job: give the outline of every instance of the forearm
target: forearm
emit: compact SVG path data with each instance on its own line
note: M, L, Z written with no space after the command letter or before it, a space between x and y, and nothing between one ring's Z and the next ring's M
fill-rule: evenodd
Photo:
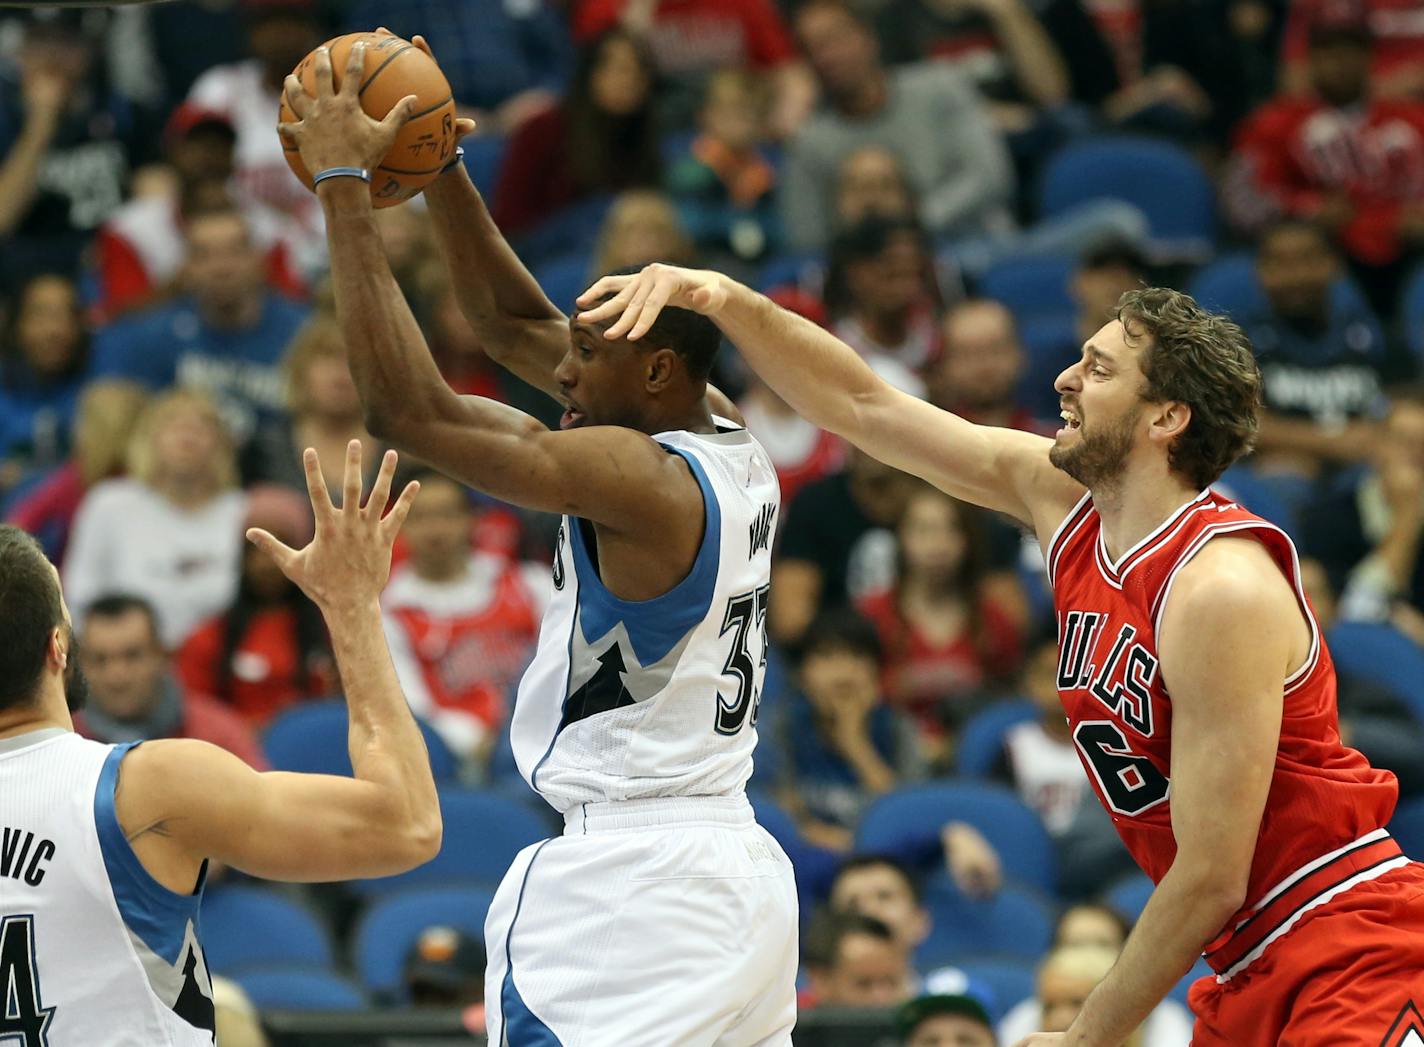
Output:
M423 736L406 701L387 644L378 605L373 601L369 606L337 609L323 608L349 712L348 748L355 777L380 788L394 826L422 829L439 822L438 801Z
M994 24L1009 54L1020 89L1035 103L1042 106L1057 106L1066 101L1069 95L1069 80L1065 63L1043 26L1023 4L1014 2L995 17Z
M1396 510L1388 532L1377 548L1373 557L1387 573L1394 595L1406 593L1411 584L1418 558L1422 532L1424 528L1424 508L1416 504L1402 512Z
M862 728L857 735L840 746L841 753L850 764L862 787L873 795L882 795L895 787L898 779L894 771L881 757Z
M0 236L12 233L36 196L39 167L53 137L53 125L27 121L20 135L0 166Z
M476 187L462 165L436 179L425 191L438 244L451 279L460 308L487 353L500 364L521 371L521 376L549 392L555 387L551 373L558 363L557 355L545 352L521 369L516 367L518 356L532 356L527 338L531 324L563 324L567 318L553 305L501 233Z
M1066 1035L1066 1043L1075 1047L1116 1047L1127 1039L1194 964L1205 945L1215 937L1240 903L1233 893L1219 886L1219 880L1189 875L1176 864L1160 881L1127 941L1119 959L1105 979L1094 989Z
M1262 417L1257 447L1259 451L1297 453L1332 461L1351 462L1362 461L1368 456L1370 439L1373 428L1366 423L1354 422L1339 428L1325 428L1313 421L1266 412Z

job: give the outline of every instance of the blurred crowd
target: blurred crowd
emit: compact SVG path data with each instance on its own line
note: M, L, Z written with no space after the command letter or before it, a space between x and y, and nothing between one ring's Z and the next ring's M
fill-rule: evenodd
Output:
M1151 282L1183 287L1248 330L1266 380L1259 447L1219 487L1293 535L1304 582L1338 661L1341 734L1401 780L1402 803L1424 823L1424 385L1424 3L1411 0L187 0L131 9L10 11L0 25L0 513L38 536L61 569L93 697L80 729L101 741L204 737L265 768L272 725L341 688L320 614L240 535L251 525L300 543L311 530L299 449L313 446L332 478L351 438L375 461L327 287L321 208L288 171L274 127L282 77L324 38L377 25L429 38L462 111L479 121L464 158L501 229L561 309L601 272L657 260L723 269L839 335L892 383L977 422L1049 434L1058 427L1053 381L1126 290ZM888 468L805 422L727 353L716 374L776 463L783 493L752 796L797 861L805 912L805 1008L901 1006L898 1035L913 1045L1006 1043L1030 1028L1064 1028L1131 924L1134 868L1089 789L1057 703L1055 629L1038 548L1014 526ZM406 696L456 762L462 785L525 801L504 736L513 687L530 655L547 594L552 522L494 503L410 462L422 484L384 601L387 633ZM421 201L377 213L392 267L450 384L552 420L554 405L492 363L462 316ZM869 831L889 799L942 783L978 783L1029 814L1051 847L1051 877L1037 883L972 806L948 806L914 839ZM945 951L945 918L977 919L1029 888L1048 915L1019 998L967 962L1005 950L962 935ZM480 967L477 943L446 934L410 953ZM1144 1047L1186 1043L1185 1015L1167 1009L1140 1032ZM314 899L340 932L351 913ZM449 1001L476 1004L473 976Z

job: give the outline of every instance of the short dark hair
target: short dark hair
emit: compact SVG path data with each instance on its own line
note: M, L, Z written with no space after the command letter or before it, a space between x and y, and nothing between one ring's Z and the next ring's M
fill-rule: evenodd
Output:
M910 892L914 901L918 905L922 900L922 892L918 880L906 865L895 857L885 854L865 854L850 857L837 868L831 883L830 893L834 893L836 885L847 875L866 869L887 868L899 877Z
M816 617L808 628L801 643L800 654L802 662L816 654L849 653L862 656L879 664L882 660L883 650L879 635L873 624L849 607L839 607L823 612Z
M856 934L865 935L892 944L896 942L894 933L890 927L879 919L856 912L838 912L826 910L814 917L806 935L803 952L803 959L806 966L824 969L834 966L838 958L840 948L845 939Z
M144 598L130 593L109 593L101 596L89 605L84 616L85 626L96 619L111 619L120 617L136 611L142 614L146 619L155 642L159 642L161 635L157 613L152 604Z
M1146 256L1136 245L1125 239L1113 238L1097 245L1086 251L1080 256L1078 267L1080 271L1090 271L1113 268L1125 269L1141 274L1147 273L1150 267Z
M636 344L650 349L669 348L681 357L690 375L698 382L706 382L710 376L722 341L722 332L710 318L691 310L674 306L665 306L649 329ZM630 266L610 272L610 276L634 275L642 271L645 266Z
M4 638L0 645L0 710L29 704L35 697L45 664L50 634L65 621L60 586L39 543L25 531L11 525L0 525L0 624L0 633Z

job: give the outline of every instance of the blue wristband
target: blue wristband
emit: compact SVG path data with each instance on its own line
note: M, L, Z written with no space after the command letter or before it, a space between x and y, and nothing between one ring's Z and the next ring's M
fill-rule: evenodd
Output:
M368 170L355 167L332 167L317 173L313 178L313 186L319 185L324 180L337 177L356 177L367 183L371 183L371 176Z
M454 157L440 170L442 174L447 172L458 166L462 163L464 155L464 151L462 146L457 146Z

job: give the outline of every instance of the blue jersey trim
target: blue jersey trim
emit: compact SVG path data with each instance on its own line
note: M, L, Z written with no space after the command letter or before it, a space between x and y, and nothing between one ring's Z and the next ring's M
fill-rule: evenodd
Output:
M548 1026L534 1014L522 998L514 981L511 948L512 935L521 910L525 892L534 863L543 847L553 841L545 840L533 853L522 880L515 911L506 938L506 971L501 988L500 1000L503 1017L502 1044L520 1047L562 1047L561 1042Z
M570 540L575 570L582 580L578 592L579 618L585 640L590 643L611 631L621 621L625 624L637 663L646 668L664 658L709 613L720 562L720 507L714 490L700 462L691 452L663 445L667 451L683 457L701 488L705 512L705 528L701 546L690 573L668 592L649 600L631 601L614 596L603 584L589 554L578 521L570 519Z
M114 897L124 923L151 951L175 967L181 958L187 925L191 922L197 933L199 908L206 878L207 862L203 863L194 892L188 895L177 894L161 884L145 869L126 838L116 816L115 800L120 764L129 751L141 742L113 746L101 770L94 798L94 816L102 855Z
M529 783L532 789L542 797L547 799L537 785L537 775L547 761L562 731L562 724L555 727L547 748L530 774ZM570 628L566 651L566 676L562 694L567 697L573 669L573 652L574 630L578 628L578 614L576 609ZM583 590L576 569L572 583L575 587L575 599L577 604L577 594ZM571 530L576 530L577 525L576 519L566 517L564 526Z

